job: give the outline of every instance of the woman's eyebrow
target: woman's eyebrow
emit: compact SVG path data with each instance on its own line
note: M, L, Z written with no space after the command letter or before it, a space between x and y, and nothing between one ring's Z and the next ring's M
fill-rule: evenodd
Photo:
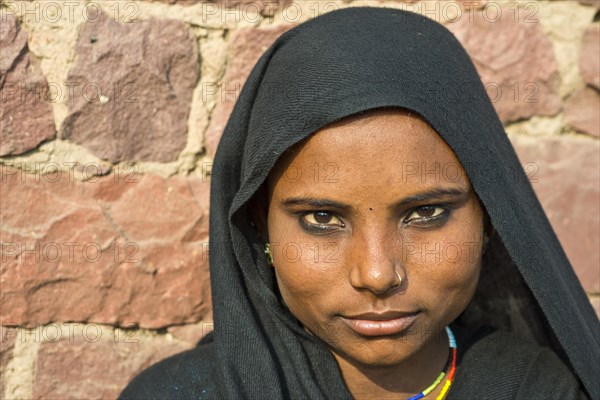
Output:
M325 199L321 199L309 197L290 197L292 198L283 199L281 202L282 205L287 206L295 206L300 205L305 206L309 206L317 208L334 208L342 210L348 210L352 209L352 206L339 202L333 200Z
M392 205L388 208L397 208L412 203L450 197L456 198L459 200L465 199L469 194L469 190L458 187L448 187L446 188L436 188L432 189L406 197ZM333 208L341 210L350 210L354 209L351 205L329 199L325 199L310 197L291 197L282 200L281 203L284 206L308 206L316 208Z
M454 197L460 199L465 199L469 194L469 190L458 187L449 187L445 188L436 188L432 189L406 197L391 207L401 206L412 203L429 200L433 200L445 197Z

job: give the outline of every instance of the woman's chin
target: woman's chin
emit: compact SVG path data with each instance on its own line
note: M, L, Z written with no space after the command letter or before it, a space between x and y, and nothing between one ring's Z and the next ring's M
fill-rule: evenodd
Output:
M415 353L417 349L409 349L405 339L380 338L374 339L368 339L367 343L356 344L343 348L332 348L331 351L338 357L342 358L349 363L362 368L382 368L393 367L403 363Z

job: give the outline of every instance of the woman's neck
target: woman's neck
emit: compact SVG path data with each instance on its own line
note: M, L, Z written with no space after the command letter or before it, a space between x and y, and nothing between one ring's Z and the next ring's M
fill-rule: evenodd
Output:
M378 367L368 366L351 362L343 356L333 352L347 386L354 399L360 400L373 399L406 399L419 393L433 383L444 367L449 355L449 346L446 334L436 335L416 353L401 363L392 366ZM443 381L426 397L435 399L443 386Z

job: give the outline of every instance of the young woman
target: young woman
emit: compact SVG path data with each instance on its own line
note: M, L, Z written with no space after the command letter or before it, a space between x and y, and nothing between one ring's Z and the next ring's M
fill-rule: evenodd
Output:
M120 398L269 399L557 399L600 398L598 382L600 351L597 318L538 201L467 53L447 28L425 17L399 10L359 7L335 11L310 20L283 34L260 58L245 84L217 150L211 183L210 262L215 328L195 349L169 358L144 371L123 392Z

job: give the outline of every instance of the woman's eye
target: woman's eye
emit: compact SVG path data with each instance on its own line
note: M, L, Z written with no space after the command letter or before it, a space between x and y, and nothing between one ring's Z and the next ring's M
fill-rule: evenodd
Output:
M447 211L445 208L438 206L422 206L413 210L403 222L422 221L426 222L429 221L434 220L439 217L446 215Z
M327 229L333 227L343 227L344 225L338 217L329 212L321 211L306 213L302 218L302 219L305 224L309 226L323 227Z

